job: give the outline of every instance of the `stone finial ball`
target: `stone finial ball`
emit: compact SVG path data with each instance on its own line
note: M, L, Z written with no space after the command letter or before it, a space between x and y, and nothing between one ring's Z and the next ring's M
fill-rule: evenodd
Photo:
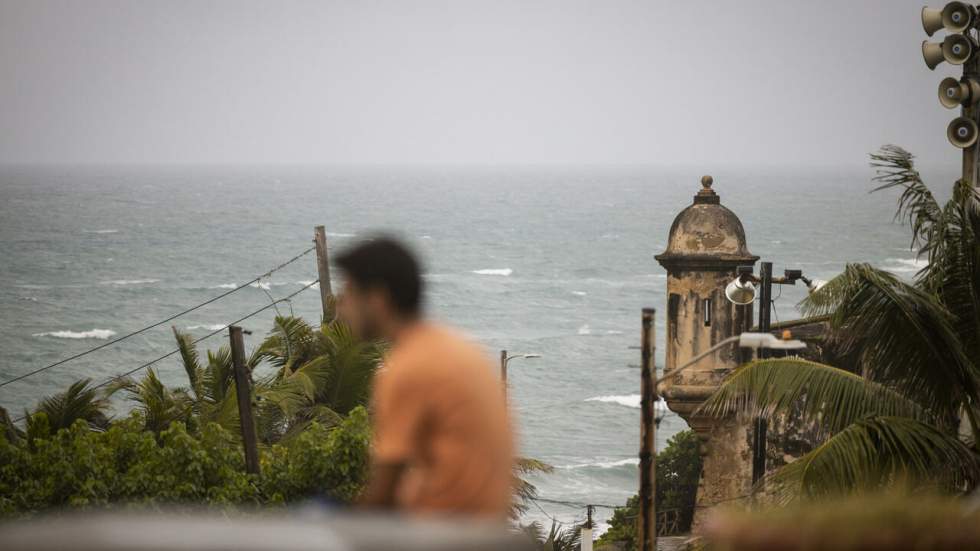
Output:
M713 179L711 175L706 175L701 178L701 182L702 186L706 189L710 189L713 183Z

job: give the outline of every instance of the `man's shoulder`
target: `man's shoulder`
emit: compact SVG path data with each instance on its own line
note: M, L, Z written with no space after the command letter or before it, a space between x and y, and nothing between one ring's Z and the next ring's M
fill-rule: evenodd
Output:
M457 330L443 325L431 322L420 322L419 326L412 328L409 334L392 348L388 361L399 368L434 368L446 363L457 364L461 362L472 363L489 363L484 350L470 338Z

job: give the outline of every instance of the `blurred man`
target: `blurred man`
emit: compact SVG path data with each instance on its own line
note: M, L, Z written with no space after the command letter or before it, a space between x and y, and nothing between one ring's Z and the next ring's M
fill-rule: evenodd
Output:
M494 519L506 518L512 495L512 438L506 405L500 381L494 375L491 364L480 349L448 329L422 318L422 280L418 261L403 245L390 238L378 238L345 251L335 261L347 280L338 303L338 313L361 339L386 339L392 347L374 383L372 405L374 432L371 478L361 500L364 505L420 513L458 514Z

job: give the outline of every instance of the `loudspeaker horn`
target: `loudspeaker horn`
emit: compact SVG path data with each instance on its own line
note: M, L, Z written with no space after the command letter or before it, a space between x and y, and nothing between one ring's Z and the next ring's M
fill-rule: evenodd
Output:
M969 90L965 84L956 79L948 76L941 81L938 92L940 102L945 108L950 109L954 108L962 104L969 94Z
M980 102L980 83L972 79L965 78L961 81L951 77L947 77L941 81L938 92L939 100L944 107L951 109L960 105L971 106Z
M947 136L950 142L958 148L965 149L973 145L977 142L978 130L976 123L971 119L961 116L953 120L949 125L947 131Z
M922 51L924 60L927 66L930 70L934 70L936 66L945 61L945 57L943 53L943 49L941 44L931 43L927 41L922 41Z
M941 11L941 16L942 26L948 31L952 33L960 33L970 28L976 16L976 8L970 5L960 1L951 1Z
M922 25L927 35L931 37L936 31L940 30L944 27L943 22L943 9L939 9L923 7L921 11L921 15Z
M962 65L969 59L974 50L974 45L972 40L963 34L954 34L946 37L942 44L942 50L943 56L947 62L953 65Z

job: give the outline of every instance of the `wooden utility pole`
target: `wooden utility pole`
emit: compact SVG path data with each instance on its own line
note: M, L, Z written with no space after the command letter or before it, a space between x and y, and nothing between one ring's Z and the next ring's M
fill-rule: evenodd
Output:
M587 520L580 530L580 551L593 551L593 531L594 525L593 518L593 514L595 507L594 505L587 505Z
M316 258L319 281L319 286L322 306L323 320L326 322L333 320L335 311L334 304L334 298L331 287L328 252L325 230L324 226L315 226L315 233L314 238L316 253Z
M655 452L656 427L655 418L655 408L659 398L655 384L656 378L654 359L655 345L654 328L655 309L645 307L642 311L641 354L641 442L639 456L639 467L640 473L638 531L640 551L656 551L655 474L656 461Z
M246 471L251 474L259 474L260 470L256 431L252 413L251 392L251 377L246 365L242 328L238 326L229 326L229 332L236 391L246 466Z
M503 387L506 393L507 387L507 350L500 350L500 375Z

